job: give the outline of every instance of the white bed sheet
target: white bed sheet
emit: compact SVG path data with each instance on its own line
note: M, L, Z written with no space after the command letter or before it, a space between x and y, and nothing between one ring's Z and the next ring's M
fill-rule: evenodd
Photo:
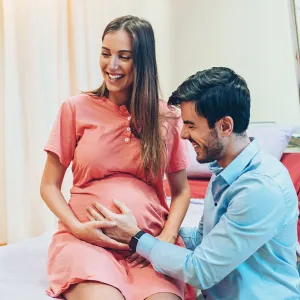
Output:
M51 239L52 233L46 233L38 237L29 239L22 242L2 247L0 247L0 300L47 300L53 299L45 294L45 290L47 286L46 270L47 256L47 250ZM192 201L182 226L197 226L203 212L203 202L196 201Z

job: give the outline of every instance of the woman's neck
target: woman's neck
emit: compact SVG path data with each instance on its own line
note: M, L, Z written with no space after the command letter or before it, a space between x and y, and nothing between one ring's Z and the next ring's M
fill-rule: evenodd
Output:
M125 105L128 106L130 101L130 94L128 93L123 93L125 92L120 93L112 92L114 93L109 92L108 96L109 100L113 102L119 106Z

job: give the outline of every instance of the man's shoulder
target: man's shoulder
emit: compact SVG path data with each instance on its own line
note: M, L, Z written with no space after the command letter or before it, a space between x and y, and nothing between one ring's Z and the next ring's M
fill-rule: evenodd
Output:
M245 167L241 173L237 178L237 180L243 178L243 179L247 178L251 179L253 177L257 178L258 177L265 178L269 177L273 178L282 177L287 178L285 177L290 177L288 172L285 166L275 157L269 154L262 150L259 150L257 154L253 156L253 157Z
M273 183L278 185L278 186L282 187L282 184L288 181L292 182L288 171L284 165L275 157L269 154L262 150L258 154L258 155L254 157L253 162L251 162L252 168L249 169L249 172L244 172L243 177L251 179L252 177L259 178L265 183L269 182L273 182Z
M236 190L240 190L243 188L248 190L249 194L260 193L264 193L265 191L269 194L278 195L276 196L285 198L289 195L293 198L295 198L295 194L294 187L293 183L288 171L282 163L276 158L261 150L253 159L245 169L243 173L237 178L230 188L231 192L233 192Z

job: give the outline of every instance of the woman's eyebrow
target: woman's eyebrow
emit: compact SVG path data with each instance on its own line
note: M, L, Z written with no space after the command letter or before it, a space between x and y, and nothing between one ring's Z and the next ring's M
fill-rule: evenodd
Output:
M119 52L127 52L132 53L132 51L130 50L120 50L117 52L121 53ZM110 51L110 49L106 47L103 46L102 49L105 50Z

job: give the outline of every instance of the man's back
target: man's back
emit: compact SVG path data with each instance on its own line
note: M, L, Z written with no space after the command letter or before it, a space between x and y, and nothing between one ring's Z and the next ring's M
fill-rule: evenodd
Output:
M254 140L228 167L223 170L214 163L211 166L214 173L206 195L203 222L203 232L202 247L211 246L223 249L210 257L209 265L215 265L210 282L215 281L217 284L203 292L214 299L300 299L300 288L299 277L296 267L296 244L297 240L296 227L298 216L298 199L288 172L278 160L260 150ZM233 266L232 255L236 256ZM224 274L225 278L220 278L219 274ZM229 238L221 239L223 234ZM215 239L215 235L219 235L219 239Z

